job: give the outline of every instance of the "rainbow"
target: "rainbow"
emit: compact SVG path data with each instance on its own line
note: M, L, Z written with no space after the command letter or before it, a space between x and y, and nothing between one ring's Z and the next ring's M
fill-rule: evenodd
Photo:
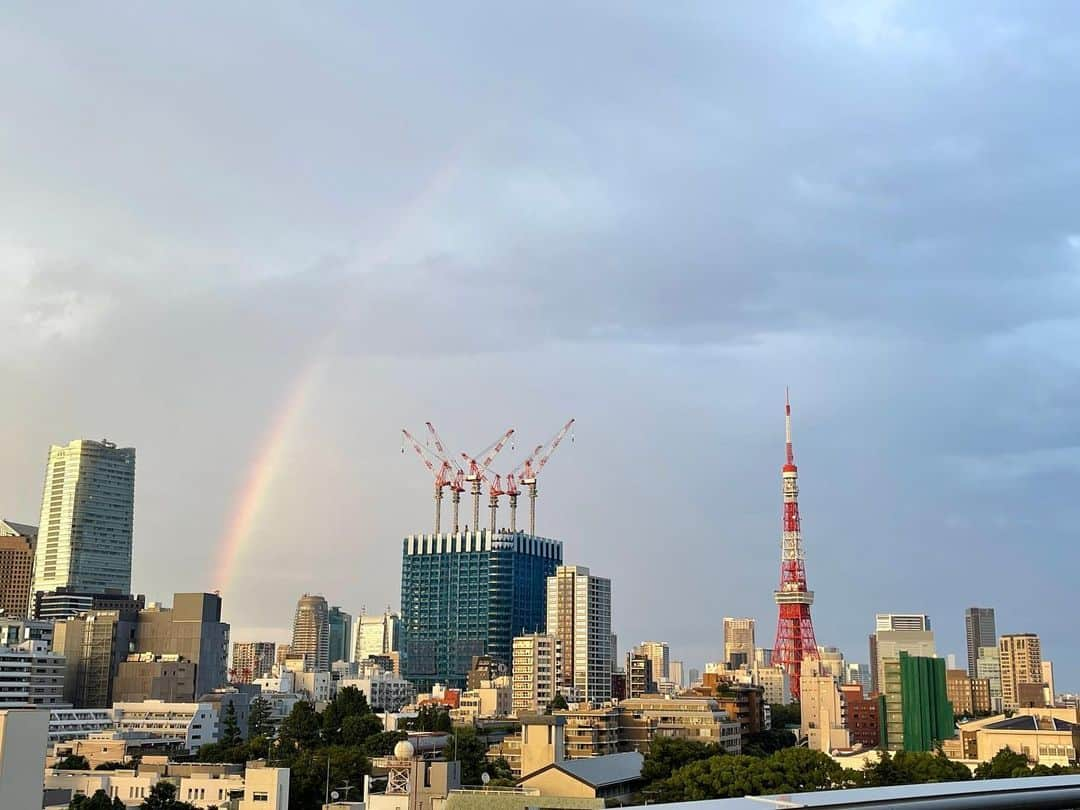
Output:
M279 473L283 454L297 428L301 424L306 405L316 387L337 335L341 331L343 319L340 314L326 318L329 328L316 342L309 361L302 366L265 432L244 478L244 482L229 512L215 567L215 590L220 593L227 591L234 579L243 553L254 537L254 531L272 486ZM401 215L373 251L366 264L374 267L386 261L411 223L417 219L437 196L450 186L459 168L465 142L462 142L404 209ZM339 300L339 306L343 307L349 296L344 293Z

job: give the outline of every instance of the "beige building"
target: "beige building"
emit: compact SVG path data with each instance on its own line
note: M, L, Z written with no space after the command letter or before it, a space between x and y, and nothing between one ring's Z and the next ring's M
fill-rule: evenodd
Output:
M556 761L524 777L518 782L522 788L536 790L541 797L549 796L603 799L607 802L620 803L629 799L644 784L641 773L644 756L637 752L626 752L588 759Z
M512 712L517 715L542 713L562 687L562 641L554 634L532 634L514 638L512 645L512 707Z
M572 691L583 700L595 703L611 700L611 677L614 664L614 638L611 631L611 583L609 579L591 575L588 567L565 565L556 568L554 575L548 577L546 599L547 608L546 623L547 633L560 639L562 652L561 690L567 695Z
M454 722L472 723L478 719L509 717L513 712L512 692L510 678L505 675L492 681L482 681L478 688L467 690L461 693L458 707L449 711Z
M48 737L49 712L45 709L0 709L0 801L4 808L35 810L43 806L42 776Z
M653 736L660 735L717 744L727 752L736 754L741 752L741 727L739 722L723 711L716 699L699 697L670 699L642 697L624 700L619 703L621 740L624 750L634 750L647 754Z
M326 672L330 671L329 648L329 609L324 596L304 594L298 602L294 618L290 658L305 658L310 661L310 670L317 672Z
M724 617L723 622L724 648L724 662L734 669L740 665L752 666L755 662L755 620L751 618L731 617Z
M657 641L644 641L637 648L637 652L650 662L652 680L656 683L668 680L670 673L669 665L670 657L669 646L667 642Z
M1001 682L1000 651L997 645L992 647L978 647L977 652L977 658L975 664L976 678L988 680L989 685L991 704L991 710L1000 713L1003 709L1002 703Z
M839 680L827 670L821 661L808 658L802 662L800 677L801 683L801 737L808 739L808 748L826 753L839 749L851 748L850 734L846 726L843 700L839 687Z
M1076 709L1035 709L1019 708L1010 718L1002 714L976 720L959 726L957 740L947 741L946 752L949 757L974 763L989 761L993 756L1006 747L1027 757L1031 764L1067 766L1076 762L1076 746L1080 733Z
M1043 684L1041 646L1038 635L1031 633L1002 635L999 640L999 653L1002 701L1005 709L1014 709L1021 706L1021 684Z
M391 756L373 759L372 765L387 772L387 783L383 793L372 793L368 795L364 810L434 810L441 807L451 791L461 787L459 762L427 757L418 752L412 742L402 741L397 744Z
M936 649L934 635L931 629L929 617L924 614L877 614L875 618L875 632L869 640L871 679L871 692L885 693L885 662L899 662L899 652L905 652L914 657L936 657Z
M787 704L791 702L789 675L783 667L758 667L753 672L753 682L764 689L764 702L768 704Z

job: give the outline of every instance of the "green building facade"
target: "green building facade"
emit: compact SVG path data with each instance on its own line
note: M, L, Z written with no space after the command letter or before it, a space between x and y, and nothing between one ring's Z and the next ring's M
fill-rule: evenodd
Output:
M895 747L895 743L902 739L902 749L906 751L931 751L942 741L956 736L953 707L947 697L945 661L939 658L915 657L901 651L898 663L900 712L896 713L894 705L887 705L886 718L887 739L892 743L889 747ZM894 727L898 719L901 725L900 729ZM886 703L890 703L890 696L886 694Z

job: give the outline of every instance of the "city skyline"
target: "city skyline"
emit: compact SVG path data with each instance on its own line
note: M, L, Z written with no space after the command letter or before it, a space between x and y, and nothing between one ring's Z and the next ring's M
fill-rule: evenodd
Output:
M430 526L430 480L400 452L399 429L433 419L456 450L481 447L509 423L521 436L502 473L572 414L578 442L560 450L541 483L537 533L565 542L565 560L611 578L613 629L624 645L660 638L688 665L722 657L721 615L755 617L761 640L776 611L783 386L790 385L796 414L801 514L817 641L861 662L875 612L929 613L940 652L965 657L964 609L993 604L999 634L1037 632L1061 689L1076 688L1080 667L1068 620L1003 587L1006 576L1067 592L1076 552L1061 541L1075 524L1075 342L1080 229L1072 217L1072 98L1079 74L1063 34L1073 13L962 3L934 9L807 6L782 14L768 9L578 9L572 31L555 15L523 21L502 9L482 17L429 8L424 18L331 10L307 16L188 10L182 19L137 10L114 22L85 9L12 11L0 41L20 66L0 79L15 128L4 134L0 301L16 318L0 347L9 396L0 405L6 463L0 466L0 516L35 524L49 445L102 435L138 450L132 589L153 598L219 588L236 640L285 640L297 596L316 592L355 615L361 605L397 604L401 540ZM651 67L600 34L650 46ZM728 581L698 559L736 561ZM483 400L457 394L493 380ZM273 46L236 52L250 36ZM548 42L558 40L565 56L553 65ZM102 102L92 114L71 94Z

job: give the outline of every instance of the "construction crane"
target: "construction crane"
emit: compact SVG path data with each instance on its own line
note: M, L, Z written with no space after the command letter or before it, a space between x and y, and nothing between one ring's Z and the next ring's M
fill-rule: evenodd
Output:
M474 531L479 531L479 518L481 487L481 482L486 480L485 473L494 459L514 434L514 429L510 428L490 446L477 455L481 457L479 461L466 453L462 452L461 457L468 462L468 472L463 481L471 483L471 492L474 501L472 526Z
M535 535L536 528L535 521L537 490L537 477L564 438L570 432L572 443L574 439L571 431L576 420L571 418L549 442L546 446L542 445L525 463L520 483L527 487L530 501L530 534ZM513 509L515 504L511 503Z
M429 421L425 423L431 440L435 448L435 453L453 472L446 485L451 490L452 508L452 530L454 534L459 533L459 515L461 495L465 488L464 482L465 472L452 458L445 448L433 424Z
M403 438L402 453L405 453L405 442L410 443L419 458L434 476L434 495L435 507L434 534L439 535L441 528L441 505L443 497L443 487L452 486L454 471L449 462L438 457L416 440L408 430L402 429Z
M518 485L525 469L543 449L543 445L537 445L531 454L524 460L513 471L506 475L504 488L502 475L496 475L491 483L489 491L490 498L489 505L491 512L491 526L495 525L498 498L503 495L509 495L510 513L509 528L511 532L516 532L516 517L517 501L521 491Z

